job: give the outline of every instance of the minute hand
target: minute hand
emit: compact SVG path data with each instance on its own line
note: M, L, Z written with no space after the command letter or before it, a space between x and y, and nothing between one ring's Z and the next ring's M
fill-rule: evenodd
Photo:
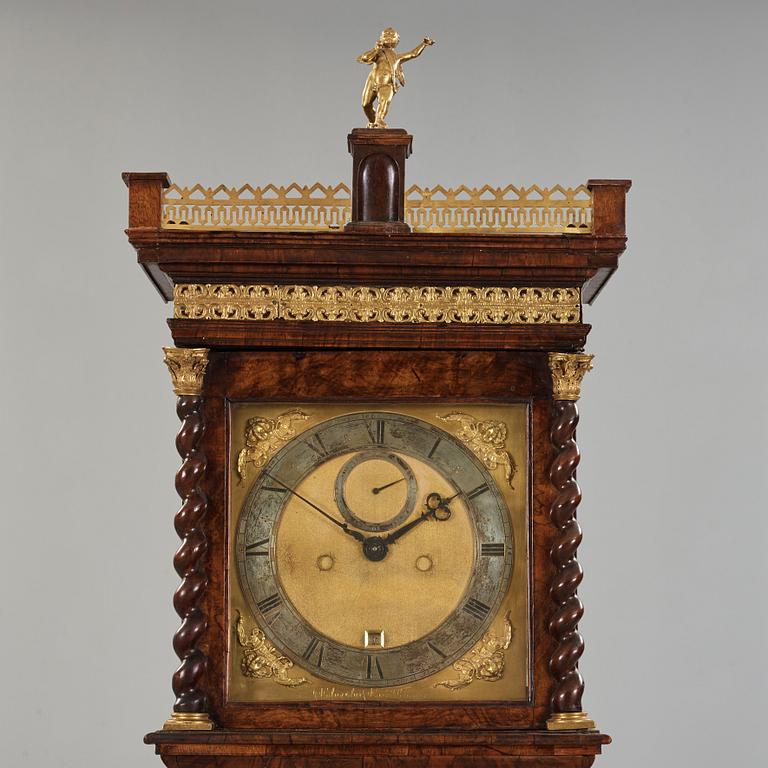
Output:
M347 524L338 520L315 504L304 497L277 478L265 472L266 476L280 485L292 494L309 506L314 509L330 521L342 529L346 533L361 542L365 542L366 537L359 532L349 528Z

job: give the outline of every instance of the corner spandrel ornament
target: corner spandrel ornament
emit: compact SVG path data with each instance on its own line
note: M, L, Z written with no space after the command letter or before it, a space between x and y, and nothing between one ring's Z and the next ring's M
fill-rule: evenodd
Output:
M435 44L432 39L425 37L419 45L405 53L398 53L395 49L400 40L398 32L391 27L383 30L375 46L358 57L357 62L371 65L371 69L365 83L362 96L362 107L368 120L368 128L387 128L385 118L394 95L400 87L406 85L401 63L419 57L426 47ZM376 108L372 105L376 102Z

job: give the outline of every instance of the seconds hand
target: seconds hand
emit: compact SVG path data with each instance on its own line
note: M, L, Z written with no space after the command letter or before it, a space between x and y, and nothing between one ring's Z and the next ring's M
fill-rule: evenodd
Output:
M365 542L366 537L362 534L349 528L347 524L341 522L312 502L291 488L286 484L277 478L265 472L264 474L311 507L340 528L346 533L361 542Z
M386 484L382 486L378 487L372 489L372 492L375 496L383 490L406 480L407 478L403 477L399 479Z

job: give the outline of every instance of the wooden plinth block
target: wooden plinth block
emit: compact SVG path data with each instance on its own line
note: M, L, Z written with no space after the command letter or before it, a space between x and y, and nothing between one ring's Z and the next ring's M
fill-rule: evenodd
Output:
M410 228L405 222L405 160L411 153L412 136L403 129L355 129L348 135L348 147L353 159L352 190L351 203L352 211L351 221L346 225L345 230L363 233L392 234L410 232Z

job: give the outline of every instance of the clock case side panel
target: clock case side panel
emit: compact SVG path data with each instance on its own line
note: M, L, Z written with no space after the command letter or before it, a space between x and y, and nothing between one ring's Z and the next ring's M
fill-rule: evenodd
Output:
M207 428L204 440L208 466L203 485L211 503L207 521L209 586L203 602L210 626L201 645L210 660L202 682L210 698L213 718L223 728L347 729L414 730L432 728L532 729L545 727L554 682L547 666L555 645L546 628L551 611L549 588L554 571L548 554L555 537L548 515L554 493L547 474L553 454L549 436L550 391L546 352L421 352L416 361L413 351L358 352L351 351L298 353L283 351L244 352L212 351L207 375L205 409ZM529 582L531 594L530 639L530 702L364 702L236 703L226 700L231 630L228 614L228 530L229 402L259 400L277 402L439 402L443 399L470 402L529 402Z

